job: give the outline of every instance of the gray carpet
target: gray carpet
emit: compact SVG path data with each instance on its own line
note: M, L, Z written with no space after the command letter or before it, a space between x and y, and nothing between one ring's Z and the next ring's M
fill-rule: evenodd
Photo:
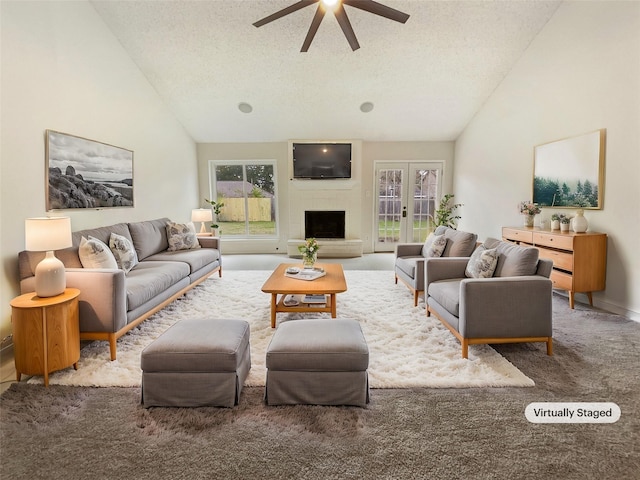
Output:
M131 479L286 479L293 478L316 479L469 479L626 479L639 478L640 380L638 369L640 324L580 305L571 312L564 297L554 296L555 355L547 357L541 344L502 345L493 347L537 383L533 388L421 389L373 390L370 408L300 406L271 408L262 404L263 388L245 388L238 407L231 409L202 408L190 409L142 408L139 403L140 393L136 388L87 388L15 384L1 395L0 478ZM616 424L530 424L524 417L525 406L533 401L616 402L623 413Z

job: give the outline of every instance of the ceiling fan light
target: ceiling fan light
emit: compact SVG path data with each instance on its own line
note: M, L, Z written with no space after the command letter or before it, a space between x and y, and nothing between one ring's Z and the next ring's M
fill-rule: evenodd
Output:
M321 0L324 6L328 8L332 8L336 6L339 0Z

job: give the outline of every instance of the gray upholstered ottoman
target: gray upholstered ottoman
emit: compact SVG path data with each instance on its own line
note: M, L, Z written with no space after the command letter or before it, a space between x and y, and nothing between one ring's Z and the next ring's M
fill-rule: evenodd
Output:
M278 326L267 349L266 358L267 375L266 380L265 400L268 405L291 404L345 405L365 406L369 401L368 370L369 356L368 347L359 323L353 320L339 319L334 320L322 319L285 321Z
M141 355L142 381L142 402L146 407L155 406L177 406L184 407L207 406L217 406L232 407L238 404L240 393L251 366L249 338L250 330L248 322L241 320L188 319L177 322L143 350Z

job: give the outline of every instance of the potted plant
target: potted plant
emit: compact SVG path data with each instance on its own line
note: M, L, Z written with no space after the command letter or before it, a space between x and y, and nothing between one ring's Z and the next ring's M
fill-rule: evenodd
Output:
M560 228L560 215L555 213L551 215L551 229L554 230L559 230Z
M216 222L221 211L222 207L224 207L224 203L212 200L209 200L205 198L205 201L211 205L214 215L214 222ZM212 230L213 235L216 236L217 234L217 230L220 226L216 223L212 223L210 226Z
M456 204L450 204L451 200L454 196L454 194L445 194L439 204L439 208L435 212L434 227L443 226L449 227L455 229L457 220L458 220L462 217L458 215L453 215L453 211L458 208L464 205L460 203Z
M319 249L319 246L315 238L309 238L305 240L305 244L298 246L298 252L302 253L303 267L307 269L312 269L317 259L317 253Z
M529 227L534 227L534 219L535 215L540 213L541 211L540 207L536 204L530 201L524 201L519 203L519 209L520 213L524 215L524 226Z
M570 228L570 226L571 218L566 216L562 214L561 216L560 214L560 228L561 232L568 232Z

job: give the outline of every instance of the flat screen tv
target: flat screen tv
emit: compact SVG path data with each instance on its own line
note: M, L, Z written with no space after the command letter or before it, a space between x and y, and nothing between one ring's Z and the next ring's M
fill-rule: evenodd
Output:
M293 143L293 176L297 179L346 179L351 178L351 143Z

